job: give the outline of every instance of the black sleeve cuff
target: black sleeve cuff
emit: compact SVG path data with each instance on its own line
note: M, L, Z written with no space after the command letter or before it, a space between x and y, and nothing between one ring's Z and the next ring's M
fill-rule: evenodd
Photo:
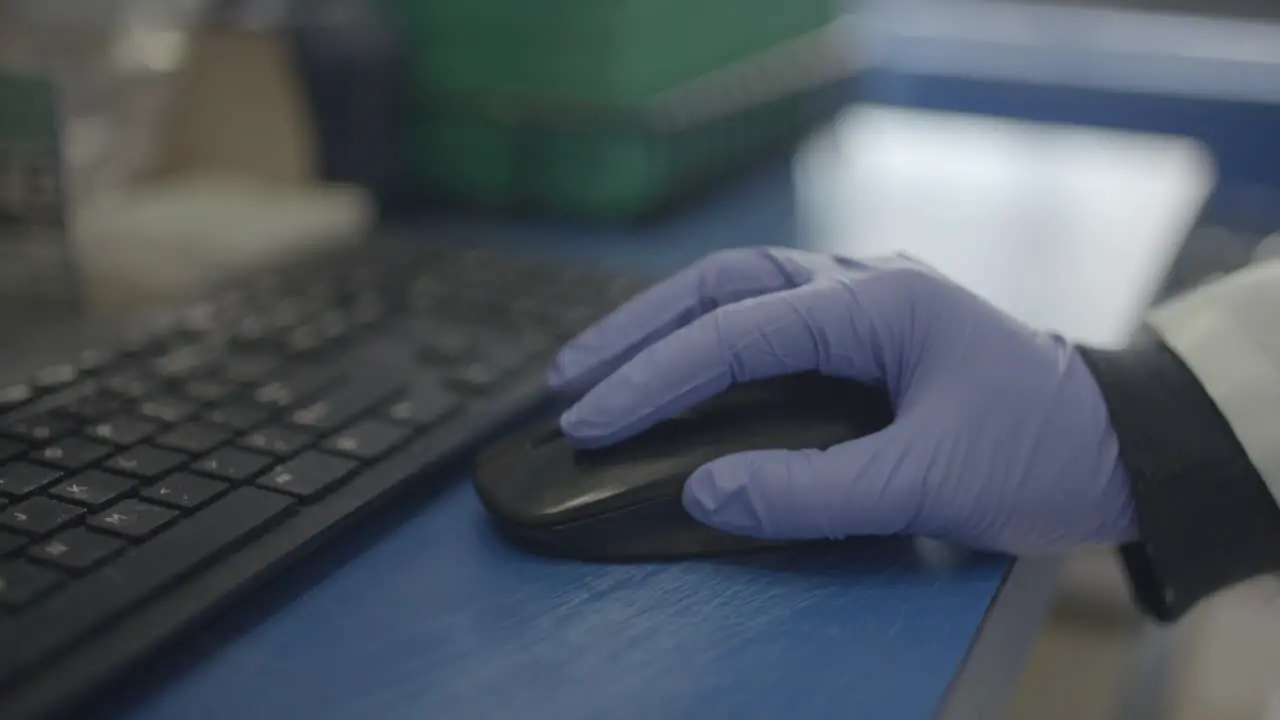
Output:
M1236 583L1280 569L1280 509L1227 422L1194 374L1152 329L1145 327L1130 346L1116 351L1079 348L1102 390L1130 478L1140 538L1120 550L1136 600L1148 614L1162 621L1175 620L1206 596Z

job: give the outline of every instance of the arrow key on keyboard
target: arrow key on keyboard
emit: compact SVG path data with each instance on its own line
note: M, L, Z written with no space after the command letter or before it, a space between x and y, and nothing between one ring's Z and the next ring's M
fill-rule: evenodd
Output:
M105 511L90 518L86 524L98 529L131 539L143 538L153 533L177 517L178 512L136 500L125 500Z
M144 499L181 510L190 510L198 507L218 496L230 486L226 483L185 473L179 473L170 476L143 491L141 495Z
M49 493L61 499L92 508L99 508L128 492L136 485L135 481L125 477L97 470L90 470L79 474L55 486Z
M21 503L9 507L0 513L0 525L17 532L33 536L40 536L52 533L83 513L80 508L43 497L33 497Z

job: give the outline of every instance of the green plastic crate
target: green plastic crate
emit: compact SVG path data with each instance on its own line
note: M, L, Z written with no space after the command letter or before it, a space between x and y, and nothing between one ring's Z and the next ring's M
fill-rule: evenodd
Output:
M842 50L849 36L833 25L652 97L647 105L630 110L576 103L535 102L529 99L461 99L456 96L419 97L412 135L411 164L428 195L456 206L547 214L594 220L638 220L657 214L776 148L788 147L833 111L848 94L849 65Z
M629 108L646 103L657 93L824 26L836 15L833 0L537 0L380 0L404 41L413 81L421 93L432 95L486 96L527 95L538 101L576 102Z
M53 83L43 76L0 68L0 315L10 323L15 317L38 318L42 322L63 320L81 310L81 291L74 250L66 226L58 100Z
M412 160L422 184L432 196L457 204L485 209L527 211L593 219L637 219L650 215L766 150L793 141L805 118L815 115L814 98L790 98L703 125L666 131L657 127L528 126L512 124L492 114L437 109L415 135Z
M55 143L56 112L53 94L49 83L43 79L19 75L10 71L0 72L0 141L8 145L36 146L42 148L51 146Z

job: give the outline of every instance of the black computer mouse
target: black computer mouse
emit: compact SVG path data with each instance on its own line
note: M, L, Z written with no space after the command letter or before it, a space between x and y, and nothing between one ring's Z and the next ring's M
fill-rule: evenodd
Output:
M480 455L473 478L482 503L504 532L540 551L597 561L650 560L727 554L772 547L779 543L732 535L706 526L685 513L681 500L683 484L692 472L711 459L748 450L825 448L882 430L894 417L886 394L859 383L808 373L738 384L693 409L618 444L598 449L578 449L562 434L557 417L532 424L499 441Z

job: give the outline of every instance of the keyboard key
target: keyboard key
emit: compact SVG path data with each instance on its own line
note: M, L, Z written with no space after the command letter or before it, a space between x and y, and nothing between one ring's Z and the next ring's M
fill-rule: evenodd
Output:
M38 388L48 390L67 386L76 380L79 374L77 368L71 364L60 364L49 367L37 372L33 380L33 385Z
M0 438L0 461L10 459L26 452L28 448L26 444L13 440Z
M143 478L156 478L188 460L189 456L179 453L161 449L148 445L140 445L125 451L104 463L107 468Z
M239 445L248 449L262 452L266 452L281 458L289 457L296 454L316 440L314 436L300 430L278 426L268 426L245 436L240 439Z
M0 387L0 411L7 411L20 406L30 401L34 396L34 391L29 385L23 383Z
M159 380L152 378L138 370L125 370L125 372L113 374L101 381L103 386L120 396L137 399L150 394L159 384Z
M237 402L218 407L206 413L203 417L210 422L233 430L242 431L251 429L267 421L271 416L271 412L263 406L246 402Z
M54 481L62 475L61 471L18 461L0 466L0 493L12 497L22 497Z
M210 302L201 302L184 310L179 319L179 326L185 332L196 335L202 335L210 332L220 326L221 318L217 304Z
M162 426L154 421L130 415L120 415L88 426L84 432L93 438L122 446L134 445L147 439L160 430Z
M93 573L30 611L23 621L43 630L39 634L23 635L27 643L6 642L16 636L16 631L0 627L0 667L5 668L0 680L7 680L13 669L35 662L172 583L194 566L204 564L230 547L271 526L291 508L294 501L286 496L250 487L239 489L161 535L134 548L109 566Z
M133 479L98 470L89 470L64 481L55 486L49 493L58 498L96 509L106 505L132 490L138 484Z
M275 331L285 332L303 322L307 314L301 303L293 299L285 299L277 301L268 313L267 321Z
M196 344L176 348L157 358L152 363L152 370L161 377L169 381L175 381L193 376L204 371L220 359L221 349L210 344Z
M403 384L399 377L387 378L372 377L364 378L345 384L323 397L296 410L289 415L289 422L297 427L320 433L327 433L342 427L389 397Z
M280 359L273 355L262 353L245 353L230 355L225 361L222 371L223 376L228 380L237 383L257 383L263 380L280 365Z
M176 427L159 437L154 441L156 445L193 454L202 454L210 451L228 441L232 436L230 432L216 426L202 423L187 423Z
M74 572L82 572L90 569L114 555L126 546L125 542L116 538L82 528L75 528L38 543L28 550L27 555L30 559Z
M331 437L323 443L324 448L333 452L364 460L371 460L384 454L408 438L411 433L402 427L376 420L366 420Z
M94 380L86 380L58 390L37 399L23 412L23 420L55 420L63 424L78 426L88 419L97 419L96 413L104 413L119 403L119 396L104 389L100 383Z
M476 342L473 334L463 329L452 327L431 320L417 322L409 330L415 346L423 359L433 363L450 365L460 363L469 358L475 347Z
M436 424L461 408L462 402L460 397L431 383L419 383L410 389L408 394L391 405L385 415L394 422L420 427Z
M77 366L81 373L91 374L101 371L116 360L116 354L106 348L95 348L81 351L77 357Z
M130 539L139 539L147 537L167 524L179 515L175 511L137 500L124 500L109 509L89 518L87 524L92 527Z
M330 489L350 475L359 465L355 462L317 451L312 451L303 454L292 460L280 465L258 480L257 484L262 487L290 494L303 499L314 499Z
M0 564L0 606L11 610L20 608L39 598L62 582L62 577L55 572L20 560L12 560Z
M194 403L182 399L170 397L156 397L144 401L139 404L137 410L140 415L156 420L172 424L181 422L195 412L197 407Z
M72 401L62 408L64 412L86 422L97 421L120 408L123 403L119 396L105 392L99 392L95 390Z
M541 334L532 332L525 332L508 337L500 338L486 344L484 351L486 359L497 364L501 368L508 372L529 364L534 356L546 350L550 349L551 343L550 339Z
M232 331L232 338L235 343L247 346L251 346L268 338L271 329L266 318L259 315L249 315L239 319Z
M42 536L57 530L83 513L81 508L42 497L34 497L0 511L0 526L24 534L34 536Z
M70 418L56 415L42 415L29 418L25 418L13 421L0 429L0 433L16 438L39 443L62 437L74 431L78 423Z
M168 477L143 491L140 495L145 499L182 510L189 510L197 508L221 494L230 487L227 483L185 473L179 473Z
M251 479L271 464L275 460L268 456L233 448L224 448L198 461L193 465L193 469L201 473L233 482L242 482Z
M24 547L29 542L27 538L15 534L4 532L0 532L0 557L6 556L14 553Z
M481 394L486 393L494 389L502 379L505 374L504 370L498 363L490 361L472 361L464 364L447 372L446 377L450 385L469 394Z
M103 385L109 390L119 395L135 399L143 397L154 390L159 382L137 369L123 371L107 376L103 381Z
M256 389L253 394L253 400L262 405L273 408L286 408L313 397L340 379L343 371L325 366L303 366L292 368L281 378L265 384Z
M331 343L341 340L351 332L351 323L344 312L338 309L332 309L323 313L316 322L325 341Z
M302 356L317 351L325 346L326 339L322 330L318 324L308 323L293 328L286 334L284 346L291 355Z
M140 326L132 328L120 338L119 346L122 353L129 356L135 356L147 354L155 350L164 333L163 321L157 321L154 326Z
M183 386L182 393L193 401L203 404L211 403L221 400L232 393L236 389L236 385L229 381L217 380L205 378L190 381Z
M30 457L45 463L70 470L84 468L109 454L112 450L109 446L78 437L68 437L54 442L43 448L32 452Z

